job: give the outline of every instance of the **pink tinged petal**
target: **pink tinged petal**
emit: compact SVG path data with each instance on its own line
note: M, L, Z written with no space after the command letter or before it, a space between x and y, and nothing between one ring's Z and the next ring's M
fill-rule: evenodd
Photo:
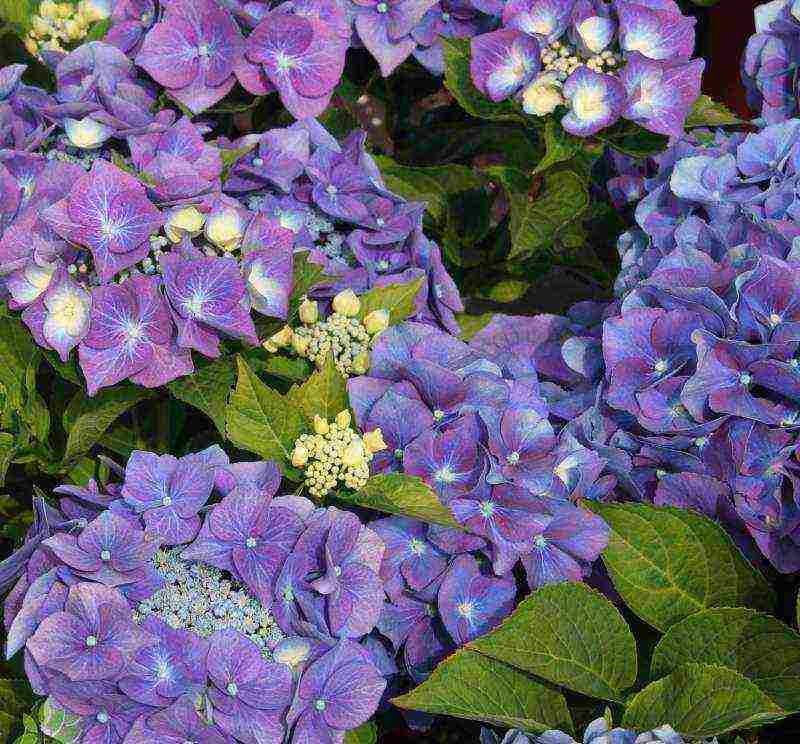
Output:
M371 664L366 664L361 658L338 666L324 686L322 698L327 701L323 716L326 723L334 729L345 730L358 727L373 715L386 687L386 681Z
M243 41L239 28L233 21L229 12L222 8L215 8L204 17L203 37L200 41L210 50L209 57L205 60L201 58L201 66L204 70L206 83L211 87L215 87L227 82L233 73L233 61L242 55Z
M344 637L359 638L372 630L376 624L382 608L381 601L383 592L381 580L377 574L362 564L354 563L344 567L341 575L339 590L328 598L328 615L332 634Z
M197 76L199 71L199 59L197 53L198 39L194 30L190 25L178 19L171 19L157 24L148 32L141 49L136 58L136 63L162 85L171 89L187 87Z
M245 54L234 62L234 73L239 82L246 91L254 95L258 95L262 96L274 91L275 88L266 73L262 65L258 63L250 62Z
M101 562L98 556L91 555L79 547L77 538L66 533L58 533L43 542L59 559L72 568L82 572L90 572L100 570Z
M201 113L221 100L232 90L236 81L232 75L218 86L209 86L199 77L187 86L183 88L176 88L169 91L170 95L175 99L186 106L193 114Z
M387 77L413 52L417 45L415 40L409 36L394 40L390 39L388 33L388 20L375 12L361 12L356 16L355 26L359 36L364 45L378 62L383 76Z
M299 95L308 98L318 98L330 94L340 78L344 68L346 48L340 43L336 44L334 40L318 32L312 43L300 59L299 64L291 69L289 73L292 85Z
M567 131L577 136L588 137L612 125L619 117L626 99L626 91L618 79L610 75L594 72L583 65L567 79L563 91L571 107L569 113L562 118L562 124Z
M670 10L654 10L628 0L617 0L616 6L620 21L620 46L627 52L638 52L651 59L664 60L679 58L688 59L693 52L695 40L695 19Z

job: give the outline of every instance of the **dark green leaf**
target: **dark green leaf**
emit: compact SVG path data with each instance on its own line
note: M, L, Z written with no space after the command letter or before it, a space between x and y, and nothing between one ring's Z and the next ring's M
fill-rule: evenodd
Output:
M373 720L368 722L357 728L346 732L344 740L345 744L377 744L377 728Z
M650 684L636 695L627 707L623 721L624 727L647 731L668 722L679 733L686 737L700 738L720 735L737 729L750 728L780 720L787 715L753 683L734 670L719 666L686 664L668 676Z
M557 119L549 117L545 123L544 136L546 150L545 155L533 171L533 175L541 174L554 165L567 161L574 157L582 148L582 141L565 132Z
M685 124L686 128L703 127L714 127L740 124L744 122L722 104L715 101L706 95L701 95L695 102L691 111L686 120Z
M117 418L138 403L153 396L153 391L130 385L123 385L100 390L94 397L90 397L83 391L78 392L70 402L64 415L65 427L68 436L63 461L69 463L90 450L92 446L98 442L106 431Z
M228 397L235 381L236 374L233 358L224 356L216 360L208 361L197 358L195 373L178 379L168 384L169 391L178 399L195 407L207 415L214 423L220 433L225 436L226 409Z
M530 195L531 181L522 171L504 167L493 167L487 172L498 179L507 191L510 202L511 216L510 228L512 244L509 259L528 257L552 247L563 228L580 219L589 202L589 196L586 187L578 175L570 171L562 171L546 176L541 192L534 198Z
M456 318L461 330L459 337L465 341L469 341L473 336L490 322L495 314L490 312L479 315L458 314Z
M226 418L227 422L226 429L228 438L237 446L260 455L266 459L272 459L285 469L290 460L295 441L306 429L303 415L297 406L262 382L241 357L237 357L238 375L236 387L230 397Z
M472 649L554 683L591 697L620 701L623 692L634 684L637 674L637 657L636 644L632 633L616 608L601 594L582 583L563 583L543 587L524 600L513 613L497 629L467 644Z
M395 325L405 320L416 312L415 301L425 281L425 277L420 277L408 283L395 283L371 289L360 297L361 304L358 318L363 319L372 311L381 309L389 311L390 315L389 325Z
M774 596L768 584L742 556L723 529L707 517L688 510L639 504L608 504L590 503L589 507L605 519L612 529L609 544L602 556L615 586L629 607L646 622L663 632L689 615L712 607L746 605L768 610L774 603Z
M800 635L772 616L744 608L720 608L697 613L672 626L656 647L651 664L651 674L654 679L669 674L686 663L695 662L723 666L736 670L753 682L782 709L794 711L800 710Z
M667 148L668 140L666 136L648 131L636 125L626 123L596 135L597 139L605 143L617 151L629 156L641 159L663 152Z
M338 413L349 410L349 401L345 379L336 367L332 354L328 354L322 369L316 371L300 386L296 396L307 418L311 422L316 414L327 420L333 420Z
M557 690L512 667L466 649L461 649L440 664L428 679L410 692L391 701L399 707L439 715L448 715L536 733L552 728L572 731L572 721L563 695Z
M362 490L353 495L338 495L343 500L367 508L410 517L428 523L461 529L448 508L442 504L434 491L420 478L399 473L389 473L372 476Z

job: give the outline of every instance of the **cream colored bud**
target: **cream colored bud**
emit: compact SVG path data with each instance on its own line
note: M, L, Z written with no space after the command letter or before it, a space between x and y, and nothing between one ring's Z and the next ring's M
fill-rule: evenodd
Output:
M384 309L379 309L373 311L366 315L363 322L365 328L370 335L375 335L388 328L390 319L390 312Z
M312 325L319 319L319 312L317 303L311 300L305 299L299 306L298 312L301 322L307 325Z
M28 53L35 57L38 53L38 45L36 41L31 37L27 37L24 42L24 46Z
M73 6L69 3L62 3L58 4L56 13L60 18L65 19L70 17L73 13Z
M360 310L361 302L351 288L340 292L333 298L333 307L334 311L347 317L353 317L357 315Z
M64 30L70 40L75 41L83 37L86 32L86 27L74 20L69 20L65 23Z
M294 334L292 338L291 344L295 352L300 356L305 356L311 340L307 336Z
M366 455L364 444L359 439L354 440L347 446L342 454L342 463L347 467L354 468L364 463Z
M292 329L287 325L282 328L281 330L274 334L269 338L268 342L278 348L283 348L292 344L293 334L294 336Z
M313 428L316 434L320 435L324 435L329 432L330 428L328 421L318 415L315 415L313 421Z
M377 428L364 434L362 438L364 444L366 448L370 453L375 453L387 449L387 445L382 436L382 432L380 428Z
M292 453L291 462L294 467L302 468L308 463L309 453L306 447L301 444L296 444Z
M64 129L68 139L73 146L83 149L93 149L99 147L112 136L113 131L110 127L98 122L87 116L79 120L68 118L64 118Z
M350 412L346 410L339 412L335 418L337 425L342 428L346 428L350 426L352 420Z
M358 354L353 358L352 365L352 370L356 375L365 375L369 369L370 361L369 353L366 350Z
M539 116L544 116L553 112L557 107L565 102L561 92L560 85L557 76L551 73L542 73L524 89L522 97L523 109L528 114Z
M208 215L205 224L205 235L210 242L223 250L230 252L235 250L240 244L244 231L243 221L238 212L231 208L226 208Z
M48 18L52 18L57 15L58 11L56 3L51 0L44 0L41 4L39 8L39 12L42 17Z
M202 231L205 220L205 216L195 206L188 206L173 211L168 217L164 226L164 231L168 238L174 243L179 243L184 235L191 237L196 237Z
M39 16L34 16L31 21L31 30L35 36L43 37L49 34L49 26L43 18Z

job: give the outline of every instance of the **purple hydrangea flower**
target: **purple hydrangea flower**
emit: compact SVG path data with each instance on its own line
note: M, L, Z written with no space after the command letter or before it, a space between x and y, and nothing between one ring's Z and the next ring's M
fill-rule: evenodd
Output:
M40 667L62 673L72 681L99 681L113 679L123 672L134 655L142 648L155 642L154 638L135 626L130 617L130 608L121 594L114 589L97 584L79 583L70 589L63 611L55 613L44 620L26 645Z
M197 711L191 697L184 696L167 708L143 715L138 719L125 738L126 744L146 744L156 740L165 744L184 744L188 741L202 742L204 744L226 744L228 740L219 729L206 723Z
M472 41L471 74L476 87L492 101L501 101L513 95L533 79L540 70L540 49L536 39L524 33L511 29L501 29L475 37Z
M590 136L610 126L617 121L623 110L627 97L625 89L618 79L610 75L593 71L586 67L581 67L569 77L564 86L563 93L570 106L570 112L560 121L566 131L574 135L583 137Z
M212 0L175 0L166 6L163 18L149 30L136 57L136 63L168 90L172 96L196 114L208 109L229 93L235 84L234 63L241 56L244 43L239 29L229 13Z
M118 272L132 266L148 254L150 235L158 231L162 223L161 214L149 200L140 181L103 160L95 160L91 172L74 183L67 197L44 210L42 217L65 239L86 247L91 251L98 276L105 284Z
M301 678L288 717L288 723L293 732L292 741L302 744L333 744L341 739L343 732L356 728L368 719L377 706L386 686L386 681L375 667L367 651L353 641L341 640L336 646L306 669Z
M133 451L125 470L125 481L121 494L126 504L136 512L141 514L148 530L153 532L167 544L180 544L190 542L197 534L202 524L198 512L205 504L211 494L214 482L214 470L204 459L196 455L178 459L170 455L159 456L149 452Z

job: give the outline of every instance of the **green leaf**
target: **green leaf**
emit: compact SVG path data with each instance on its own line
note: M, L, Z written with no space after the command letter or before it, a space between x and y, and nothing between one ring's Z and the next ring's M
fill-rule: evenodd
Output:
M603 595L582 583L562 583L543 587L522 602L515 611L497 629L467 644L474 650L587 696L620 702L623 692L635 683L637 674L637 651L634 637L621 615Z
M581 140L573 137L565 131L557 119L551 117L546 120L544 131L544 138L546 150L545 155L533 171L533 175L538 175L555 165L570 160L581 150L582 146Z
M586 505L605 519L612 529L608 546L602 555L615 587L632 611L655 628L664 632L690 614L714 607L745 605L765 610L774 605L774 595L768 584L743 557L724 530L709 518L688 510L639 504L601 504L594 502Z
M328 354L322 368L314 373L302 384L297 392L297 397L307 419L311 422L316 414L327 420L331 420L339 413L349 409L349 400L347 389L346 380L336 367L332 354Z
M87 43L93 41L98 41L103 39L111 26L111 19L107 18L93 24L89 31L82 41L82 43Z
M33 717L27 714L23 714L23 723L24 729L22 734L15 740L14 744L39 744L40 738L39 729Z
M0 709L12 715L19 716L25 711L29 709L33 702L33 695L29 682L25 679L12 679L0 678Z
M524 173L515 169L503 167L491 167L487 172L499 180L507 191L510 202L511 218L510 232L512 244L509 259L527 257L553 247L560 231L571 223L579 219L589 203L589 196L586 187L578 175L570 171L556 172L545 177L543 188L535 199L530 196L531 181Z
M536 733L552 728L571 731L572 722L565 700L561 692L510 666L465 649L461 649L440 664L426 681L405 695L395 698L392 702L399 707L434 714L448 715Z
M636 695L627 707L623 721L624 727L647 731L668 722L679 733L685 737L702 738L720 735L737 729L750 728L779 720L787 715L753 683L734 670L719 666L696 664L686 664L668 676L650 684Z
M5 478L9 467L17 451L14 436L6 432L0 432L0 487L4 484Z
M19 32L26 32L30 28L31 18L34 14L34 8L39 5L33 0L0 0L0 19L16 27Z
M518 106L510 100L497 103L492 102L473 85L470 70L470 39L441 38L444 57L445 71L445 85L464 110L468 113L481 119L504 120L522 122L526 120Z
M303 415L300 410L284 397L264 384L241 357L237 357L238 373L237 385L230 397L226 415L226 426L227 436L233 444L268 459L274 460L285 469L286 465L290 460L294 442L306 429Z
M669 143L667 136L651 132L637 125L628 123L622 123L613 128L605 131L595 136L599 141L603 142L619 152L632 157L642 159L663 152Z
M68 435L63 461L68 464L90 450L100 439L117 418L138 403L153 396L153 392L144 388L131 386L117 386L101 390L94 397L90 397L83 391L79 391L70 402L64 414L64 421L69 423L65 427Z
M399 473L389 473L372 476L362 490L353 495L338 494L341 499L365 508L406 516L431 524L436 524L452 528L462 529L447 507L443 505L433 490L420 478Z
M71 357L66 363L61 361L57 353L51 350L44 350L44 357L57 373L66 380L78 386L83 386L82 381L75 359Z
M726 107L722 104L715 101L707 95L701 95L695 102L692 109L687 118L685 124L685 128L702 127L716 127L743 124L743 120L738 117Z
M511 279L507 279L481 289L476 294L481 298L495 302L502 303L509 303L517 301L528 291L531 286L530 282Z
M310 255L308 251L294 253L293 266L293 288L290 300L290 311L286 322L290 322L295 319L302 297L308 294L313 287L330 279L324 272L324 267L310 260Z
M32 336L26 327L17 318L6 315L0 315L0 382L4 387L9 405L15 410L20 410L23 404L23 394L26 383L26 375L29 362L38 351Z
M46 735L51 737L60 744L71 744L79 739L81 732L81 718L66 711L48 697L41 707L39 713L39 721L41 729Z
M197 360L195 373L172 381L167 386L174 397L200 410L212 420L220 433L225 437L226 408L228 397L235 381L236 374L232 357L222 357L213 361Z
M37 350L30 359L25 372L25 384L23 394L23 404L20 411L21 418L36 439L41 443L47 443L50 430L50 413L45 402L37 390L37 383L36 379L41 360L41 355Z
M261 357L259 360L259 368L265 373L278 378L292 382L301 382L307 379L314 369L313 365L307 360L301 357L289 357L277 354L273 354L265 355L263 350L258 351ZM252 364L252 356L248 360Z
M389 325L395 325L405 320L416 312L415 301L426 279L424 276L407 283L394 283L386 286L373 288L360 297L361 306L357 317L362 320L372 311L382 309L389 311L390 315Z
M752 681L782 709L794 711L800 710L800 635L774 617L744 608L720 608L697 613L672 626L656 647L651 664L651 675L654 679L669 674L687 662L697 662L722 666L734 669Z
M486 326L494 318L495 313L490 312L479 315L470 315L462 313L455 316L461 330L459 337L465 341L469 341L472 337Z
M377 728L374 721L368 721L356 729L350 730L346 732L344 740L345 744L377 744Z
M240 148L219 148L218 150L223 168L221 178L223 185L230 171L237 162L253 150L257 145L254 143Z

